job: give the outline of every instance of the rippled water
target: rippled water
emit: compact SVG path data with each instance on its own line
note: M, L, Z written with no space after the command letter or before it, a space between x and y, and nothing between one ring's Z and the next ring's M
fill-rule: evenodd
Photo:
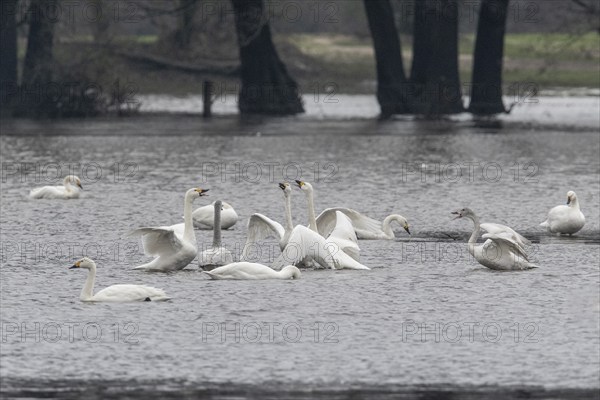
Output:
M31 389L30 397L48 390L68 391L80 387L161 388L182 397L181 388L222 391L238 389L241 397L257 391L327 391L369 390L413 393L408 388L533 388L537 390L598 389L599 357L600 161L600 137L597 129L570 131L493 126L479 127L471 122L321 120L317 118L243 119L224 117L207 122L193 116L146 116L116 120L50 122L2 121L1 266L2 360L3 391ZM349 206L380 219L391 213L400 213L410 221L412 237L397 226L396 241L361 241L362 261L373 271L304 271L300 281L209 281L193 265L176 274L144 273L129 269L147 260L137 240L123 237L133 227L180 223L184 190L197 185L210 188L210 198L195 201L198 207L218 198L233 204L242 220L223 236L225 245L239 251L245 239L245 219L255 211L283 220L283 206L277 182L301 177L315 185L317 210L332 206ZM452 221L449 212L465 205L475 210L483 220L506 223L533 240L532 257L541 268L532 271L500 273L487 270L469 257L465 243L473 227L469 221ZM98 261L97 289L116 283L143 283L164 288L174 300L164 303L112 304L82 304L78 299L86 272L66 269L83 253ZM574 237L549 236L538 227L549 208L565 202L567 190L576 190L588 224ZM85 197L73 201L28 200L29 188L57 183L71 169L83 179ZM301 191L294 190L293 207L296 223L306 223L306 205ZM261 247L263 262L279 255L275 241ZM196 231L199 246L210 244L211 232Z

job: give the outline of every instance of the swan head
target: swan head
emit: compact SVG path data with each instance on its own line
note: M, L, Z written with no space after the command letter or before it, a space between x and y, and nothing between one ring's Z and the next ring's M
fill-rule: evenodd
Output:
M207 192L211 189L193 188L191 189L190 189L186 192L186 196L193 196L193 197L197 196L199 197L206 196L206 192Z
M476 219L475 218L475 213L469 208L465 208L458 210L450 213L457 216L453 219L465 218L468 218L472 220Z
M567 194L567 203L565 204L569 205L573 202L576 202L577 198L576 193L572 191L569 191Z
M213 205L215 209L216 211L217 209L222 211L223 209L223 204L221 200L215 200L217 201L213 202Z
M299 180L295 180L296 183L298 187L307 193L307 194L313 191L313 188L311 184L307 182Z
M83 189L80 178L74 175L69 175L64 178L63 183L64 186L71 185L79 187L81 189Z
M298 279L301 277L301 273L299 269L295 266L291 265L290 265L283 267L281 271L285 273L285 274L289 274L291 279Z
M89 269L94 269L96 266L95 262L91 259L87 257L85 257L75 262L69 269L74 269L81 268L91 270Z
M284 194L285 197L289 197L291 193L291 186L289 183L285 182L283 183L279 183L279 187L283 190Z

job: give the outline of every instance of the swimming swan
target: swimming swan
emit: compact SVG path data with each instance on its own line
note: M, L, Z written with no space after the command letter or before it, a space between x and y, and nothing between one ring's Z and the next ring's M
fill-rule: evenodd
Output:
M212 204L201 207L193 211L192 216L194 224L194 227L203 230L212 230L214 226L214 201ZM221 228L226 230L235 225L238 220L238 215L231 205L225 202L222 202L221 219Z
M197 255L197 247L191 214L192 212L192 204L195 199L204 195L210 189L192 188L186 192L184 200L184 223L170 226L139 228L128 233L128 236L141 236L144 250L147 255L156 257L153 261L136 267L133 269L142 269L150 271L167 271L180 270L186 267Z
M474 230L468 242L468 249L471 255L481 264L493 270L523 270L538 267L530 262L523 246L531 242L510 228L500 224L488 223L480 224L479 219L471 209L465 208L451 213L457 215L454 219L463 218L467 218L473 221L474 225ZM480 245L475 245L481 229L489 232L482 236L486 241Z
M200 255L199 265L201 268L208 269L233 263L233 258L231 253L229 250L222 246L221 237L221 218L222 202L218 200L213 203L214 220L213 239L212 247L203 251Z
M31 189L29 196L34 199L70 199L79 198L80 192L83 188L79 177L72 175L68 175L63 180L63 186L47 186Z
M549 211L547 219L539 225L545 228L551 233L566 234L572 235L582 229L585 224L585 218L583 214L580 210L580 206L575 192L569 191L567 194L567 204L554 207Z
M301 273L297 267L290 265L286 266L279 271L276 271L269 267L258 263L242 262L237 262L213 269L212 271L201 271L213 279L244 280L255 280L278 279L284 280L287 279L300 279Z
M366 216L352 209L341 207L327 208L316 217L315 221L319 233L324 236L328 236L335 227L336 219L336 212L342 212L350 219L358 239L369 240L385 239L390 240L396 238L391 227L391 222L398 222L410 235L409 225L406 218L398 214L393 214L388 216L381 222ZM309 183L297 180L296 182L299 187L305 191L312 192L312 187ZM311 215L314 219L314 208Z
M163 290L148 286L142 285L121 284L113 285L101 290L94 295L93 293L96 274L96 265L94 261L85 257L76 262L68 269L74 269L83 268L89 271L83 288L80 295L80 300L86 302L121 302L144 301L164 301L170 299Z

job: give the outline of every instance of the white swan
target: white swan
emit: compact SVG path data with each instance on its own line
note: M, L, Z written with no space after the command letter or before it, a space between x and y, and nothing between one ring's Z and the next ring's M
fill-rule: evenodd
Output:
M201 207L193 211L192 216L194 224L194 227L203 230L212 230L214 226L214 201L212 204ZM225 202L222 202L221 219L221 228L226 230L235 225L238 220L238 215L231 205Z
M242 260L247 261L249 252L254 244L258 241L271 236L278 238L282 255L274 261L274 268L278 269L290 264L303 267L340 268L369 269L341 251L337 245L326 241L322 236L306 227L300 225L293 227L291 208L291 187L289 183L280 183L279 187L283 190L285 205L285 227L261 214L255 214L250 218L248 226L248 237L242 253Z
M316 217L315 221L319 233L324 236L328 236L335 227L336 219L336 212L342 212L350 219L358 239L369 240L383 239L390 240L396 238L391 226L391 222L398 222L410 235L409 225L405 217L398 214L393 214L388 216L381 222L366 216L352 209L341 207L327 208ZM312 192L312 186L306 182L297 180L296 182L299 187L305 191ZM314 209L312 215L314 216Z
M346 269L369 270L370 268L360 263L342 250L339 245L304 226L299 225L294 228L290 235L288 244L282 252L280 256L273 264L276 269L286 264L299 265L336 269ZM351 225L350 220L342 213L338 211L336 227L344 231Z
M79 198L80 192L83 188L79 177L72 175L68 175L63 180L63 186L46 186L32 189L29 195L31 198L38 199L70 199Z
M213 203L214 219L213 240L212 247L203 251L200 255L199 266L204 269L208 269L233 263L233 258L231 252L221 245L221 222L222 203L219 199Z
M209 189L193 188L186 191L184 202L184 223L170 226L140 228L129 232L128 236L142 236L142 241L145 253L150 256L156 257L153 261L136 267L133 269L142 269L150 271L170 271L183 269L197 256L197 247L192 218L192 204L195 199L204 195Z
M101 290L94 295L93 293L96 274L96 265L94 261L85 257L76 262L69 269L83 268L89 271L83 288L80 295L80 300L86 302L120 302L143 301L162 301L170 299L163 290L148 286L142 285L121 284L113 285Z
M258 241L271 237L276 237L279 241L280 250L284 249L289 239L293 226L291 214L291 186L287 183L279 183L279 187L283 191L285 206L285 228L279 223L271 219L260 213L256 213L251 216L248 222L248 232L246 242L242 251L241 260L248 260L249 253Z
M201 271L214 279L243 280L254 280L277 279L285 280L286 279L299 279L301 274L298 268L290 264L279 271L276 271L269 267L258 263L242 262L237 262L213 269L212 271Z
M468 249L471 255L481 264L493 270L522 270L536 268L537 265L530 263L524 248L525 245L531 243L527 239L508 227L500 224L488 223L480 224L479 219L471 209L466 208L451 213L457 215L454 219L463 218L467 218L473 221L474 225L474 230L468 242ZM481 245L476 245L477 239L482 229L488 232L482 236L486 241Z
M327 229L326 233L324 229L319 230L315 216L314 203L314 190L311 184L307 182L296 180L297 186L304 191L307 200L309 228L313 231L326 238L329 242L333 243L340 249L357 261L360 259L360 251L356 234L353 225L347 222L345 218L338 219L335 212L332 214L331 223L331 229ZM340 226L336 225L339 220Z
M585 224L585 218L583 214L580 210L580 206L575 192L569 191L567 194L567 204L554 207L549 211L547 219L539 225L545 228L551 233L566 234L572 235L582 229Z

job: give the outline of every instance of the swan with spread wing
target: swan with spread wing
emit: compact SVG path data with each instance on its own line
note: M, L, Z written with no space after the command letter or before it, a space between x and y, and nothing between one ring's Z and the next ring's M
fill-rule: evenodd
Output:
M372 240L381 239L393 240L395 237L392 227L392 222L398 222L410 235L409 225L405 217L398 214L392 214L388 216L381 222L366 216L352 209L341 207L328 208L323 211L315 218L313 195L314 190L311 184L304 181L296 180L296 184L305 192L309 201L309 222L312 226L316 225L316 230L323 236L328 237L335 227L337 220L336 213L340 212L346 215L350 220L355 231L357 238L365 240L370 239Z
M187 191L184 198L184 223L170 226L152 227L146 227L137 229L129 232L128 236L141 236L144 250L147 255L156 257L150 262L133 268L151 271L160 271L165 272L184 269L196 256L198 251L193 225L192 216L192 204L194 200L204 195L210 189L192 188Z
M465 218L470 219L474 224L474 230L468 241L468 249L470 253L479 263L488 268L495 270L523 270L538 267L529 261L528 256L525 250L525 246L531 243L530 241L510 228L502 224L490 223L485 223L481 224L476 214L470 208L465 208L451 213L457 216L453 219ZM487 231L482 236L486 241L480 245L476 244L478 238L481 230Z

